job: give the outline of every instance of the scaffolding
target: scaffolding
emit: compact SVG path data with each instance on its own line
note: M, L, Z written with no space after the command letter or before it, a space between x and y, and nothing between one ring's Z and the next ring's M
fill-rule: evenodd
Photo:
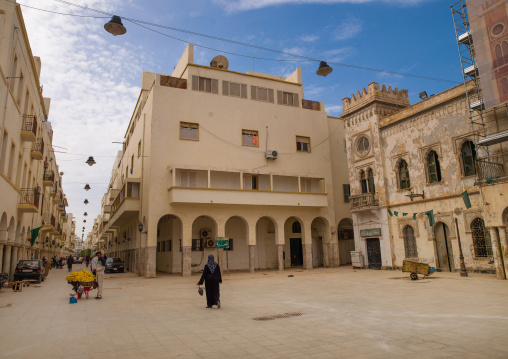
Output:
M476 153L475 170L478 185L490 183L493 179L507 175L505 166L507 158L507 154L503 153L492 156L489 145L502 142L490 140L499 133L498 119L508 117L508 104L501 104L492 108L486 109L483 100L478 67L475 56L475 49L466 4L466 0L460 0L451 5L451 11L453 19L458 49L461 65L471 126L472 126L472 135Z

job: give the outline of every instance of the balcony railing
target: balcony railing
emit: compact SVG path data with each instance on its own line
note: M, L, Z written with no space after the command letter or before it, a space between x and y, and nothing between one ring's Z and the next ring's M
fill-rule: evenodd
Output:
M39 203L40 192L38 188L24 188L20 190L21 194L20 199L18 204L22 206L33 206L38 209Z
M44 151L44 142L42 138L38 138L36 141L36 142L33 143L31 153L32 158L40 160L42 160Z
M33 115L23 115L23 120L22 131L27 132L32 132L34 137L38 136L37 135L37 124L36 117Z
M50 171L46 171L43 176L43 181L49 181L53 183L54 183L55 176L54 171L48 172Z
M476 160L476 166L478 174L478 179L481 181L485 181L489 183L493 180L498 178L508 176L508 152L503 153L495 154L486 157L480 158Z
M376 199L375 198L373 193L366 193L364 194L358 195L354 195L350 196L351 208L352 209L356 209L364 207L373 206L378 206L379 204L378 200Z
M161 86L165 86L170 87L182 89L187 89L187 81L186 79L182 79L169 76L161 76L160 83Z
M302 99L302 108L306 109L319 111L321 110L320 103L320 102L308 100Z

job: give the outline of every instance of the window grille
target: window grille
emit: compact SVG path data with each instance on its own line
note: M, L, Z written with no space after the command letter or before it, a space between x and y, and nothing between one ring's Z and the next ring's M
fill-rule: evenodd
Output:
M242 144L245 146L259 146L259 140L258 131L244 130L242 130Z
M298 136L296 137L297 151L311 152L310 151L310 138L308 137Z
M409 173L407 162L405 160L401 160L398 167L399 183L399 188L402 189L408 189L411 187Z
M368 190L366 176L364 171L362 169L360 172L360 179L361 193L363 194L368 193Z
M478 217L472 221L471 226L472 235L475 257L489 257L493 256L490 235L485 227L484 220Z
M441 180L441 176L440 165L437 153L434 151L432 151L428 154L427 159L427 163L428 181L429 183L433 183L440 182Z
M181 122L180 125L180 139L195 140L199 140L199 124L193 123Z
M203 251L203 240L201 239L192 239L192 251Z
M272 89L264 88L255 86L251 86L251 99L266 102L274 103L274 90Z
M466 176L471 176L476 174L476 164L475 166L476 158L476 154L475 147L472 141L466 141L461 148L461 155L463 175Z
M243 98L247 98L247 85L243 84L225 81L222 82L223 95Z
M408 258L418 258L417 248L415 235L414 234L414 230L411 226L407 225L403 228L403 235L405 251L405 257Z
M299 99L298 94L280 91L277 91L278 103L278 104L290 106L299 107Z
M206 92L216 94L218 93L218 80L216 79L207 78L198 76L192 76L192 89L195 91Z
M371 168L368 168L367 171L367 187L368 185L367 192L370 193L375 193L374 177L373 172Z

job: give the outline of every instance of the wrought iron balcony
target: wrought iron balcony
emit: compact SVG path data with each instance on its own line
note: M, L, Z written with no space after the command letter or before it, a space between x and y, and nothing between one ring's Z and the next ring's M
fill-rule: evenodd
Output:
M24 212L28 212L35 213L38 211L39 203L40 192L39 188L25 188L20 190L21 194L18 203L18 210Z
M348 198L350 198L351 205L351 209L359 209L364 207L377 206L379 205L379 201L375 198L373 193L363 193L365 194L357 195L352 195Z
M55 177L54 171L46 171L43 176L43 186L50 186L54 185L54 181Z
M42 138L38 138L32 145L31 154L32 159L41 160L43 159L44 147L44 142Z
M33 115L23 115L23 121L21 133L21 136L23 140L33 142L36 140L37 132L37 121L35 116Z
M503 153L493 154L489 156L480 158L476 160L476 167L478 174L478 179L483 182L489 183L496 179L508 176L508 151Z

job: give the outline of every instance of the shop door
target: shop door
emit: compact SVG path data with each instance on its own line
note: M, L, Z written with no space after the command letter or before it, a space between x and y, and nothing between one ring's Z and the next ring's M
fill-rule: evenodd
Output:
M381 263L382 265L381 256L380 243L379 238L368 238L367 241L368 264L368 269L381 269Z
M437 263L438 268L442 271L450 272L454 271L453 254L452 246L450 238L450 232L448 226L441 222L436 225L435 232L435 241L437 256Z
M302 266L303 264L302 238L290 238L290 246L291 262L291 266Z

